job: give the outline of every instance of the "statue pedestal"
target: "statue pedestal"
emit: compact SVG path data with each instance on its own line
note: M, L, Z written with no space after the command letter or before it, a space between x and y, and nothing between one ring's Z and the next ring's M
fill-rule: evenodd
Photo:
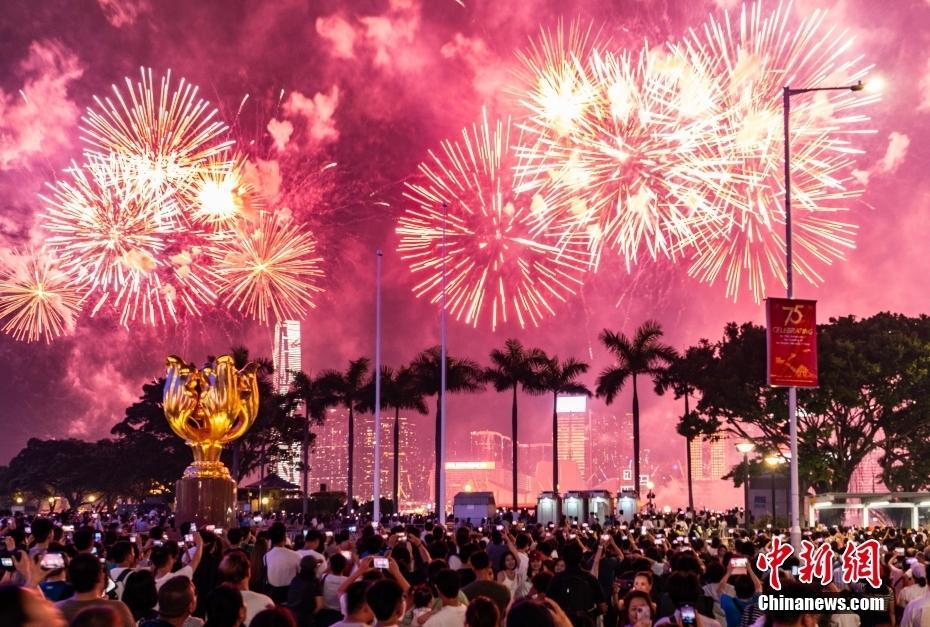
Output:
M236 526L235 508L236 504L236 483L230 478L206 477L208 478L185 477L176 482L175 527L185 522L195 522L200 530L210 524L227 529Z

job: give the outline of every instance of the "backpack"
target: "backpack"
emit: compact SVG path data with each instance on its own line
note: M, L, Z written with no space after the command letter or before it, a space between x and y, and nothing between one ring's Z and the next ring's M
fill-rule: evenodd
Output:
M568 616L573 619L582 616L594 616L597 612L595 597L591 588L592 582L581 573L565 573L563 584L565 604L563 608Z

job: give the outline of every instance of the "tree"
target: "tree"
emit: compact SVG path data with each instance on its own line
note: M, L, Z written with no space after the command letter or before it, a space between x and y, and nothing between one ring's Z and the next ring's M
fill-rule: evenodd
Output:
M400 424L399 419L401 410L413 410L423 414L428 414L428 408L425 402L423 393L419 386L419 382L414 371L409 367L402 367L396 370L386 366L381 367L381 393L380 404L382 408L394 409L394 419L392 439L393 455L393 477L392 494L393 512L399 512L399 486L400 466L399 462L400 444ZM370 391L365 392L367 400L363 411L373 411L375 402L374 377L369 383ZM380 438L380 433L375 436Z
M294 373L288 394L289 406L294 407L302 405L305 411L301 421L302 442L301 447L301 469L303 477L303 513L305 520L308 514L309 482L309 451L313 437L310 430L311 424L319 426L324 423L326 409L335 406L338 400L322 374L315 379L302 371Z
M512 391L511 425L512 433L512 510L518 510L518 410L517 395L520 385L526 390L528 386L532 386L536 368L546 358L540 349L526 349L518 339L508 339L503 349L493 349L490 354L491 365L483 370L482 379L493 386L497 392Z
M321 374L319 380L321 385L336 399L336 403L348 409L348 453L347 494L350 505L354 496L354 473L355 413L364 401L365 390L370 364L369 359L363 357L349 362L348 368L344 373L332 370L328 370Z
M22 491L41 496L63 495L67 500L73 509L87 502L87 497L98 489L100 476L92 462L97 448L94 444L75 439L43 440L32 438L22 450L9 462L9 486L12 491Z
M559 493L558 417L558 397L563 394L592 396L592 392L583 384L576 380L589 370L589 364L570 358L560 362L558 356L549 357L543 354L542 359L537 365L532 382L527 389L532 393L540 394L551 393L553 397L552 430L552 488L554 492Z
M435 490L437 514L442 506L439 487L441 472L441 425L442 421L440 392L441 384L441 347L435 346L420 353L411 364L419 389L424 396L436 396L435 451ZM476 362L466 359L459 359L446 355L446 393L475 392L482 390L482 370Z
M713 349L705 340L697 346L688 348L683 355L677 356L664 370L660 371L655 379L655 392L661 396L668 390L672 391L676 399L684 399L684 411L677 426L677 432L685 438L686 444L688 507L694 510L693 485L693 474L691 454L691 444L694 439L703 435L713 435L719 427L719 422L715 420L702 420L690 410L690 398L697 391L699 383L706 374L713 356Z
M666 366L675 359L676 353L674 349L660 341L663 334L661 326L658 322L650 320L643 323L636 331L632 339L623 334L604 329L598 338L613 355L616 361L615 365L606 367L597 378L596 391L598 397L603 397L609 406L628 381L632 381L633 393L632 407L633 417L634 467L634 482L637 495L640 487L640 436L639 403L637 383L637 376L647 376L655 380Z
M926 384L926 366L930 352L930 320L925 315L915 319L895 314L883 313L859 321L852 316L832 319L826 324L818 325L818 357L819 387L798 390L799 469L803 485L818 491L847 491L851 474L867 455L879 449L892 450L886 457L886 470L896 465L900 454L894 447L921 432L926 424L928 398L919 392ZM714 357L708 375L701 383L698 410L704 416L721 420L723 431L754 440L766 451L784 451L789 446L785 390L767 387L765 329L754 324L727 324L723 338L714 345Z

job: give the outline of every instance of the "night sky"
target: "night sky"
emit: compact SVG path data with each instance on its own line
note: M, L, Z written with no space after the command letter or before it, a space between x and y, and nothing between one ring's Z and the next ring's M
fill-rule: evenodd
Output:
M3 250L40 240L35 220L41 187L81 154L79 117L91 99L143 66L188 78L217 107L239 141L258 141L266 158L282 164L282 201L318 235L327 291L303 324L304 370L344 367L349 359L373 353L374 252L384 248L384 363L397 365L438 340L437 310L412 295L413 278L396 253L395 220L405 205L402 188L429 150L480 118L483 105L496 114L519 113L511 92L519 62L514 54L543 28L556 29L559 19L594 23L615 49L672 41L727 8L738 10L739 2L686 0L464 0L318 1L5 0L0 15L0 246ZM930 1L798 0L792 9L797 16L830 7L829 21L850 30L856 47L888 82L881 102L868 108L876 134L861 138L857 166L868 181L864 194L851 203L851 220L860 225L857 246L845 262L824 269L822 286L799 285L795 296L818 299L820 318L852 313L862 317L884 310L915 314L930 310L930 262L925 241L930 234L928 166L930 159ZM82 317L73 334L49 344L23 344L0 334L0 463L5 463L32 437L104 437L147 380L162 374L164 357L173 352L197 362L234 344L246 344L255 355L270 356L271 330L219 310L172 326L121 328L112 316ZM538 328L449 326L449 352L483 361L491 348L514 336L555 354L589 359L597 372L607 361L595 338L603 327L629 332L648 317L663 322L669 342L681 349L703 337L717 339L728 320L764 322L763 309L745 291L736 303L726 298L722 283L709 287L688 277L683 264L641 262L629 272L617 259L606 259L600 271ZM510 431L507 394L449 398L451 437L480 427ZM642 399L645 447L665 461L683 460L683 443L674 434L676 404L648 393ZM548 400L527 398L522 403L521 441L549 439L546 424ZM291 122L297 131L281 151L266 126L271 119ZM623 394L616 409L625 411L630 399Z

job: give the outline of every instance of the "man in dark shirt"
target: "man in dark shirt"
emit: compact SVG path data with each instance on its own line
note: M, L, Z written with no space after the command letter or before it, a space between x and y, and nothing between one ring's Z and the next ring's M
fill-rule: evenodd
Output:
M487 553L490 559L491 566L495 575L500 569L500 563L503 556L509 549L503 540L503 535L502 531L495 529L491 535L491 542L487 548Z
M547 597L555 601L569 617L574 625L588 624L586 617L593 619L606 611L607 605L600 585L597 579L588 572L581 569L581 563L583 555L582 548L576 543L570 543L563 548L560 553L566 565L565 571L554 575L547 592Z
M475 575L475 580L461 589L469 601L479 596L485 596L489 598L498 606L501 616L505 614L511 600L510 592L508 588L495 580L488 553L484 551L474 551L469 558L469 564Z
M111 608L119 618L119 626L124 627L132 627L136 624L128 607L120 601L101 599L105 586L106 578L102 566L96 557L86 554L81 554L72 559L68 567L68 575L74 588L75 593L73 597L55 604L69 623L84 608L101 606Z

